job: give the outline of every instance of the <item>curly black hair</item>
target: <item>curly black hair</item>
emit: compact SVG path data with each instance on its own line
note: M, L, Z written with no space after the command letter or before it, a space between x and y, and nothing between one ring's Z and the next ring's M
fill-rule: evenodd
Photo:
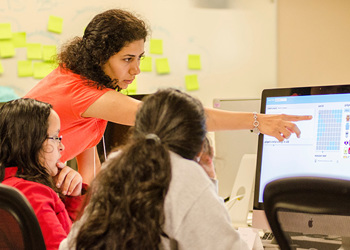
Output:
M132 42L140 40L146 41L148 33L148 29L144 21L127 11L119 9L111 9L96 15L90 22L86 28L83 37L76 37L62 46L61 51L58 55L58 61L60 66L80 75L83 79L87 80L86 83L91 86L95 86L100 89L107 88L117 88L117 79L112 79L103 72L102 67L108 60L112 56L119 52L123 47Z

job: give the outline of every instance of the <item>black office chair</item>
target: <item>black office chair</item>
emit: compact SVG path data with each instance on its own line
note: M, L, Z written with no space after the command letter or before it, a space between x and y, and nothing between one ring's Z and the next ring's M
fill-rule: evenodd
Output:
M350 225L350 181L337 179L314 177L297 177L293 178L286 178L273 181L267 184L264 191L264 210L272 231L281 249L286 250L299 248L333 249L349 249Z
M18 249L33 250L31 249L39 250L46 249L41 229L33 209L24 195L14 188L6 185L0 184L0 249Z

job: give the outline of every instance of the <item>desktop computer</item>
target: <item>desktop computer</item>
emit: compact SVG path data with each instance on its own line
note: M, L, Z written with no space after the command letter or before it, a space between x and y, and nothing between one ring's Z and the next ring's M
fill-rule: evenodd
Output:
M262 92L261 105L261 113L272 114L313 115L313 120L295 122L301 131L301 138L296 138L295 134L281 142L270 136L259 134L255 183L253 218L253 227L268 230L269 226L264 212L263 199L264 186L274 180L286 177L315 176L350 180L350 85L332 85L330 86L317 86L311 87L267 89ZM336 233L340 237L349 237L349 230L332 225L321 216L308 216L304 214L291 214L283 217L291 219L289 231L304 235L323 235L328 236ZM310 227L310 223L317 226Z

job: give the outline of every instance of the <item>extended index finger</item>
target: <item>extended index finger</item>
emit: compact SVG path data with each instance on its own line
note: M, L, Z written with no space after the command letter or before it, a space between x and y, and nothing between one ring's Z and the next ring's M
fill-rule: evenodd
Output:
M313 118L312 115L284 115L283 118L284 120L289 121L296 121L311 120Z

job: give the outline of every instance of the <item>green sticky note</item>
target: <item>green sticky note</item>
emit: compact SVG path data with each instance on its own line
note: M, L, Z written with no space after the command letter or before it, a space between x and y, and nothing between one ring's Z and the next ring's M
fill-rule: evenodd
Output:
M150 53L155 54L163 54L163 41L159 39L151 39L150 42Z
M51 61L51 62L56 60L57 50L57 46L55 45L43 45L42 55L42 59L45 61Z
M199 89L199 85L197 75L193 74L195 75L186 75L185 78L186 89L189 91L197 90Z
M0 39L11 39L12 37L11 24L9 23L0 23Z
M0 57L3 58L9 58L14 56L15 54L15 48L12 42L12 40L1 40L0 43Z
M194 55L188 55L188 68L193 70L197 70L201 69L200 55L196 55L192 54Z
M22 61L18 61L17 64L17 68L18 76L20 77L24 77L33 76L33 70L32 61L26 60Z
M36 60L41 60L42 58L42 45L37 43L29 43L26 45L27 49L27 59Z
M63 18L51 15L49 18L48 27L48 31L56 33L62 33L63 23Z
M12 34L12 39L13 43L16 48L21 47L26 47L26 32L17 32Z
M156 70L158 74L166 74L170 73L170 69L169 65L168 60L167 58L160 58L156 59Z
M143 72L151 72L152 70L152 57L148 57L146 56L142 58L140 62L140 70Z
M33 74L34 78L39 79L43 78L49 74L55 67L56 66L52 63L44 62L35 62L34 65Z
M0 74L3 74L4 73L4 69L2 64L0 60Z

